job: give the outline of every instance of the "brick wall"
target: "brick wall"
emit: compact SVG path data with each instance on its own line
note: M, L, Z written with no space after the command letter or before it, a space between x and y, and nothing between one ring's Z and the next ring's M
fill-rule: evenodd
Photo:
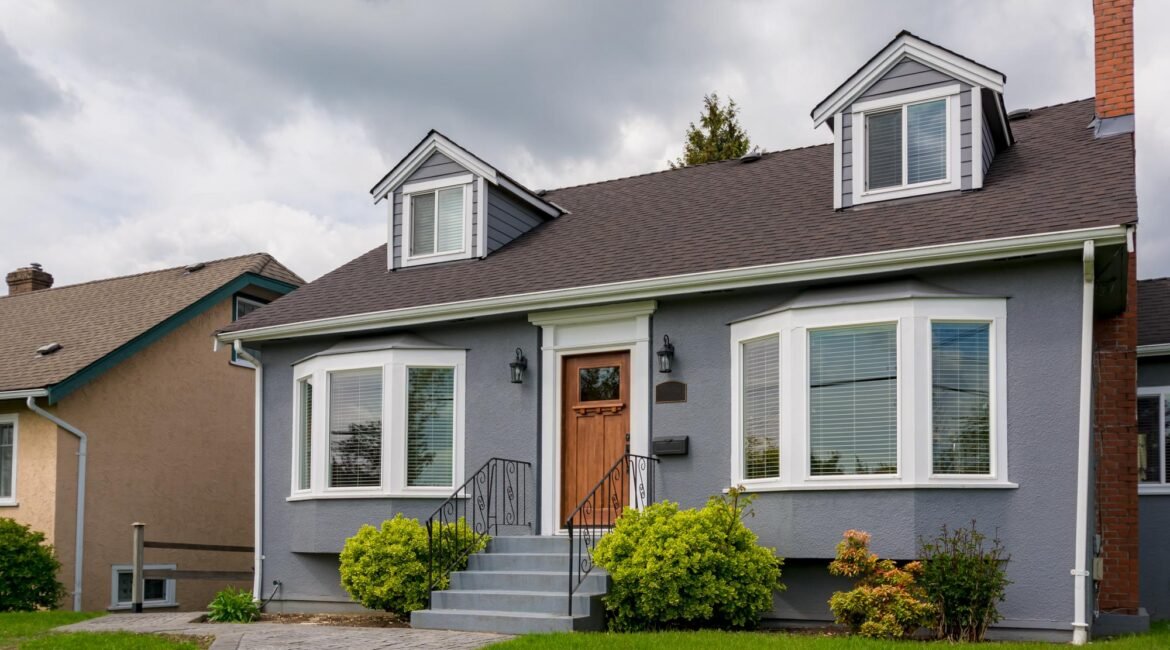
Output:
M1096 321L1094 329L1095 422L1097 531L1101 536L1104 568L1098 591L1098 606L1101 611L1134 614L1139 606L1137 444L1136 404L1137 364L1136 352L1137 334L1136 254L1129 256L1126 311L1118 315Z
M1133 42L1133 0L1094 0L1095 40L1096 115L1100 118L1110 118L1134 114L1134 65Z

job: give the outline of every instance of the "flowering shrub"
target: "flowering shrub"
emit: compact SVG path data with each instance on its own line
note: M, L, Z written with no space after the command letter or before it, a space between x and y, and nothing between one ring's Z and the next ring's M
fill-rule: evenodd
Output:
M978 641L983 639L988 627L1000 619L997 606L1004 598L1006 586L1011 583L1006 578L1005 565L1009 559L999 539L994 537L988 547L986 536L978 532L973 521L970 529L961 528L950 531L944 525L936 538L921 542L919 554L923 567L919 581L937 611L936 630L939 635L952 641Z
M848 625L855 634L875 638L900 638L911 635L918 629L932 624L935 609L928 601L921 586L915 581L922 571L921 563L912 562L900 568L891 560L882 560L869 551L870 534L862 531L848 530L837 547L836 559L829 565L830 574L857 579L856 586L852 591L834 593L829 602L837 622Z

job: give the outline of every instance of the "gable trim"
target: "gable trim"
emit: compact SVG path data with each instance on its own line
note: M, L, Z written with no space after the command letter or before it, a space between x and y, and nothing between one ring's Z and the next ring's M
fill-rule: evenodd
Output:
M1003 74L907 33L903 32L814 108L812 115L816 128L848 105L904 58L912 60L935 69L971 86L983 86L1002 94L1005 78Z
M268 277L247 272L189 305L60 382L48 388L48 401L51 406L66 396L173 331L207 309L249 286L255 286L284 295L295 289L294 285Z
M493 183L497 183L497 173L495 169L436 131L432 131L401 161L370 190L375 198L375 204L386 198L388 194L399 186L435 152L441 153L470 172L485 178Z

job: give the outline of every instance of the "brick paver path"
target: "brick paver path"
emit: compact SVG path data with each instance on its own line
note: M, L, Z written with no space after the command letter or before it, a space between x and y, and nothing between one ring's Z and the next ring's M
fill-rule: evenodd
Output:
M369 628L298 624L262 623L240 624L214 624L193 622L201 615L196 612L176 613L113 614L55 629L62 632L82 632L123 631L216 637L211 650L268 650L289 649L340 650L394 650L412 648L454 650L478 648L510 637L495 634L396 628Z

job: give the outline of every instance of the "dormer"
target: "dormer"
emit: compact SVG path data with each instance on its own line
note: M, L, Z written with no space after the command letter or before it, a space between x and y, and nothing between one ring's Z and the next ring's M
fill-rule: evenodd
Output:
M546 220L560 216L562 210L516 182L440 133L432 130L388 173L370 190L376 203L387 199L388 219L388 268L394 269L485 257Z
M998 151L1008 148L1013 141L1002 97L1006 77L1002 73L903 31L817 106L811 113L816 127L826 123L834 134L834 209L876 202L939 193L982 189L984 176Z

